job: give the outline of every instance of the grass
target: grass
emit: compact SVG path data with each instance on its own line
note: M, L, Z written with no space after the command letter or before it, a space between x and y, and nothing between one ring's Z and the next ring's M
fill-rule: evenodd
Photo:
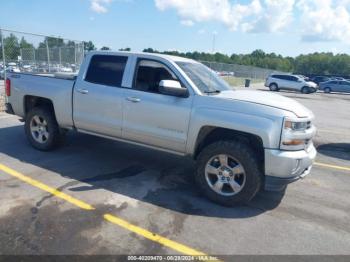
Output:
M225 76L223 77L222 77L228 84L234 87L240 86L244 86L245 84L245 80L246 78L241 77ZM262 79L250 79L250 84L262 83L266 80Z

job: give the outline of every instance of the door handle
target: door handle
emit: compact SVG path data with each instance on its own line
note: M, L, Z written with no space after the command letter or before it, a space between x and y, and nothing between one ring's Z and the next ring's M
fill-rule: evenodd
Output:
M85 89L77 89L77 93L78 92L82 94L88 94L89 91Z
M131 102L136 103L141 101L141 99L136 97L127 97L126 99Z

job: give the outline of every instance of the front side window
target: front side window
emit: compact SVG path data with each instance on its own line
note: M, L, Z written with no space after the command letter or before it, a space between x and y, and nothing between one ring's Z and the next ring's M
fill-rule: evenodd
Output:
M86 75L85 80L92 83L110 86L121 87L124 72L128 57L124 56L102 55L94 55L91 59L89 67Z
M160 81L165 80L172 80L179 81L175 74L171 71L168 67L161 63L156 61L143 59L144 60L139 60L136 70L136 74L134 80L134 89L147 92L155 93L159 93L159 87Z
M286 80L296 82L300 79L302 78L300 78L295 76L287 75L285 77Z
M286 80L291 81L297 82L298 80L298 78L294 76L286 76Z
M280 74L279 79L284 80L290 80L289 77L290 76L285 75L281 75Z

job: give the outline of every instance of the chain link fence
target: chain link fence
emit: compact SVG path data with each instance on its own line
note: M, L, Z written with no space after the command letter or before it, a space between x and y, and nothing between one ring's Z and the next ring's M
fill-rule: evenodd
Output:
M11 72L19 72L48 75L60 72L65 73L76 73L79 69L84 57L84 42L56 37L2 29L0 27L0 80L6 78L6 73ZM267 76L273 73L286 73L273 70L250 66L200 61L215 71L231 85L235 87L246 86L247 80L252 84L262 84ZM0 81L0 112L4 99L4 88L3 81Z
M4 94L4 81L1 80L6 79L6 74L10 72L18 72L48 75L61 72L64 73L76 73L79 69L84 57L84 43L79 41L50 36L0 29L0 107L0 111L4 110L5 97Z
M275 73L282 74L287 74L284 72L268 69L251 66L249 66L234 64L220 63L214 62L200 61L204 64L216 72L220 76L226 80L231 86L241 87L246 85L248 80L250 84L263 84L266 78L271 74Z
M65 39L58 37L47 36L3 29L0 29L0 78L3 79L6 77L6 73L11 72L25 72L37 74L51 74L59 72L74 73L78 71L84 57L84 43L80 41Z

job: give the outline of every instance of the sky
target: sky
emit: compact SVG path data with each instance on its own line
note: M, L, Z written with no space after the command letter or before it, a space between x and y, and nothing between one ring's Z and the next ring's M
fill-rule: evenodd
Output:
M288 56L318 52L350 53L350 0L10 0L0 0L0 28L64 37L68 39L91 41L98 47L107 46L115 50L122 48L129 47L134 51L140 51L149 47L162 51L169 50L186 51L221 52L226 54L239 53L246 54L258 49Z

